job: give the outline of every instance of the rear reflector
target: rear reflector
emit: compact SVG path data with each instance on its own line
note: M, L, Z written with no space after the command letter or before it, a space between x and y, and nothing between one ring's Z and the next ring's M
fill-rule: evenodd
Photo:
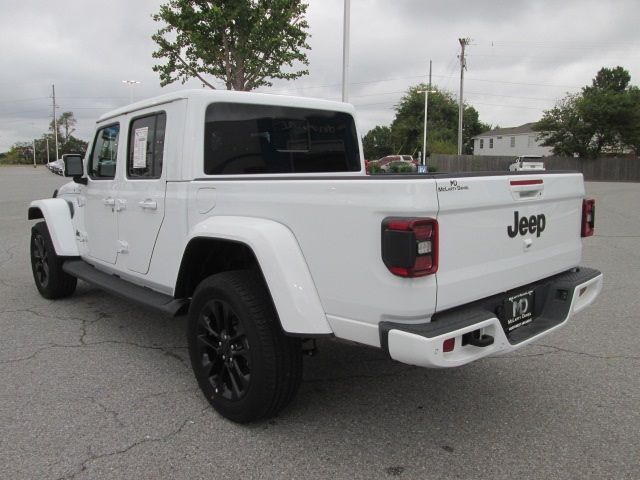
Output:
M447 353L453 351L455 346L455 336L454 338L450 338L443 341L443 352Z
M438 266L438 225L437 220L429 218L386 218L382 223L382 240L381 251L383 261L391 273L398 276L410 278L423 276L436 273Z
M595 199L584 199L582 209L581 236L584 237L588 237L593 235L595 226Z

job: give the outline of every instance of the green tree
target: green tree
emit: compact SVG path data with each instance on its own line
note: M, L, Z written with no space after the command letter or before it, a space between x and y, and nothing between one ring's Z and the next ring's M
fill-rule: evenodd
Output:
M558 102L554 108L545 112L543 117L534 128L539 132L545 146L552 146L555 155L577 155L583 157L596 157L603 153L612 153L619 154L629 150L640 152L640 89L630 84L631 77L625 69L619 66L614 68L603 68L598 72L590 85L583 88L580 94L569 94Z
M591 140L593 136L591 128L585 121L580 111L580 95L569 95L557 102L556 106L550 110L546 111L542 119L534 125L534 130L539 131L539 136L543 141L542 145L553 147L553 155L564 156L571 156L576 155L583 157L591 155Z
M158 14L153 15L153 20L165 24L152 38L159 46L152 56L157 59L165 59L166 63L154 66L153 70L159 74L162 87L178 80L184 83L191 78L197 78L208 87L215 88L207 77L213 77L223 80L227 89L249 91L261 86L271 86L269 79L294 79L309 73L306 69L294 70L294 62L309 65L305 50L310 48L307 42L308 23L305 18L307 4L300 0L220 0L214 1L172 0L161 6Z
M392 143L391 130L389 126L376 126L365 135L362 140L364 155L366 159L373 160L389 155L393 154L395 150Z
M73 136L77 122L73 112L63 112L57 119L57 124L58 154L61 155L69 153L85 153L88 143ZM55 148L55 126L52 119L49 126L50 133L42 135L40 142L45 146L47 139L49 146L49 159L55 160L56 149ZM42 147L44 151L46 157L46 147ZM39 146L36 150L40 151Z
M62 131L63 140L65 143L68 142L72 135L75 131L75 126L77 122L72 112L65 112L60 115L58 120L58 124Z
M435 92L429 94L427 154L436 153L457 153L458 118L458 102L451 93L432 87ZM397 149L396 153L410 153L415 155L418 151L422 151L424 120L424 94L418 91L427 89L427 85L421 84L410 88L396 107L396 116L391 125L393 144ZM478 113L473 107L465 106L463 116L463 153L472 153L473 149L472 137L491 128L486 124L480 122Z
M30 142L18 142L11 146L8 152L6 153L2 163L9 164L29 164L33 163L33 144Z

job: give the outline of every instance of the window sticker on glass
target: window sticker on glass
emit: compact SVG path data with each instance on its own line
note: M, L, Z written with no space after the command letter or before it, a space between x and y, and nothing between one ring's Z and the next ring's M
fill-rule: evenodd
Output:
M134 142L133 164L133 168L146 168L147 145L148 131L148 127L141 128L135 129L134 134Z

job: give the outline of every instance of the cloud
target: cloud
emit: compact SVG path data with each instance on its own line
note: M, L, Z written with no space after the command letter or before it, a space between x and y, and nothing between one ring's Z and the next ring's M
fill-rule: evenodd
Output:
M589 83L600 67L622 65L630 71L634 84L640 77L637 33L638 13L636 0L599 2L589 0L545 1L488 1L358 0L351 1L351 24L349 101L356 105L362 133L378 124L389 124L394 117L393 107L409 86L427 81L429 59L433 60L433 82L457 94L459 78L458 37L471 37L465 83L465 100L480 112L480 118L487 123L510 126L536 120L568 91L575 91ZM15 142L39 137L46 129L51 118L51 85L55 83L60 112L72 110L78 119L77 136L89 140L97 116L129 102L130 92L139 99L187 87L200 88L197 81L160 88L157 74L151 71L155 46L150 37L160 27L150 18L162 2L151 0L96 2L69 0L63 3L28 0L0 0L0 41L3 47L0 53L0 152ZM335 99L341 98L343 0L311 0L308 15L311 30L310 75L292 82L277 81L272 88L261 91ZM121 83L124 78L142 82L132 89Z

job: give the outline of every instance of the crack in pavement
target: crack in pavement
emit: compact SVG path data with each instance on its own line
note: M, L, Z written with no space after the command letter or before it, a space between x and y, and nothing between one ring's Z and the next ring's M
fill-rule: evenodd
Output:
M128 452L136 447L147 443L162 442L167 440L180 434L187 425L196 423L191 418L187 418L179 427L162 436L156 437L145 436L144 438L132 443L121 449L97 455L92 454L80 464L78 469L74 472L58 478L58 480L72 480L87 470L89 463L99 460L123 454ZM199 415L201 415L211 407L207 407L202 409Z
M554 353L563 352L577 355L581 355L593 358L600 359L617 359L636 360L640 360L640 356L628 355L602 355L579 351L575 351L570 349L563 348L550 345L540 344L536 344L536 345L556 350L556 352L547 352L550 353Z
M144 349L160 351L166 355L180 361L186 368L190 368L190 364L179 355L171 350L185 348L181 346L176 346L168 347L144 345L133 342L114 340L105 340L96 342L76 344L62 344L50 343L37 350L29 356L0 361L0 365L17 363L33 359L42 352L50 349L63 348L90 348L98 345L109 344L120 344L133 346Z
M56 317L54 317L50 315L46 315L32 308L23 308L19 309L11 310L6 310L1 313L11 313L15 314L20 313L31 313L31 314L40 318L50 319Z
M110 415L119 427L125 427L125 425L119 417L119 412L116 411L109 408L94 397L90 396L85 397L101 409L103 413Z
M586 352L576 351L559 347L537 343L533 345L550 349L550 350L538 353L520 354L509 354L486 357L488 359L510 359L517 358L538 357L562 353L567 353L585 356L598 359L613 359L636 360L640 360L640 356L626 355L604 355L594 354Z
M372 379L390 377L395 377L413 371L422 371L426 369L415 366L408 366L396 372L372 374L357 374L344 376L315 378L304 378L302 382L306 383L334 382L338 382L354 379Z
M193 388L188 388L177 390L170 390L151 394L142 396L135 399L132 403L134 404L144 402L150 399L172 394L192 393L196 393L200 391L200 387L191 387Z

